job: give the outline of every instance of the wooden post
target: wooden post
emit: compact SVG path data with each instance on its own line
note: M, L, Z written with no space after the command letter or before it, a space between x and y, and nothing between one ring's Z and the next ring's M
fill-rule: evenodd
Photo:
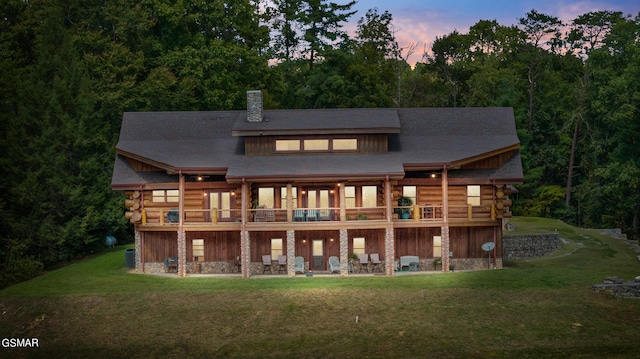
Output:
M442 247L442 268L443 272L449 272L449 262L450 240L449 236L448 215L448 178L447 169L445 165L442 174L441 187L442 185L442 215L443 223L441 231Z
M185 188L184 181L184 177L181 171L179 171L179 202L178 237L178 271L180 279L186 277L186 236L184 230L184 218L183 220L184 212L184 192Z
M286 210L287 222L290 223L293 221L293 193L292 186L289 182L286 187L286 192L287 196L286 201Z

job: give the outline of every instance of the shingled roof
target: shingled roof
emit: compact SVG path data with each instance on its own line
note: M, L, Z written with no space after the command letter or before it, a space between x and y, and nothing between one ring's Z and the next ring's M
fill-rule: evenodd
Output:
M229 182L242 180L345 179L403 178L406 170L436 169L445 166L454 169L467 162L493 154L513 152L512 156L501 169L476 171L476 175L487 176L494 179L508 179L518 182L523 179L518 140L512 108L417 108L413 109L344 109L322 110L265 110L263 122L246 122L246 111L182 112L132 112L124 113L112 183L113 187L123 187L152 182L167 182L166 174L160 173L136 172L127 160L129 158L161 168L168 173L211 174L225 175ZM280 156L244 156L244 136L307 134L344 134L389 133L389 152L378 154L307 154Z

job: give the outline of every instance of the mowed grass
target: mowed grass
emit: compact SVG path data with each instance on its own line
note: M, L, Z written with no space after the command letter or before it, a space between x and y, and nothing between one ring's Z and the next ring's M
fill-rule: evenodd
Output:
M635 247L590 230L577 229L558 221L533 218L515 218L519 233L559 232L564 242L562 249L547 258L507 263L506 269L443 274L359 277L308 277L261 279L193 278L178 279L126 273L123 247L0 291L0 333L2 338L39 338L39 348L27 349L0 348L0 357L119 358L425 358L636 358L640 356L640 299L624 299L592 291L591 286L612 275L631 280L640 274Z

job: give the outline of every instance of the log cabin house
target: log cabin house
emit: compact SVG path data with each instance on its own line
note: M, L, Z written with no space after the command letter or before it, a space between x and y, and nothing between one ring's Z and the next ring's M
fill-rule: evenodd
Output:
M261 91L247 91L247 111L179 112L132 112L124 113L112 180L112 189L126 193L127 218L135 225L135 270L147 273L166 271L173 262L180 277L190 273L241 273L245 277L265 273L283 272L291 276L308 271L329 273L328 258L334 256L339 258L339 272L343 275L361 271L363 266L349 260L353 254L378 254L381 273L392 276L406 256L418 257L419 270L484 269L490 266L501 268L503 219L510 216L511 185L524 181L513 110L509 108L430 108L362 109L263 110ZM303 257L304 269L295 266L296 257ZM270 267L263 264L263 255L271 255ZM481 247L488 242L492 242L490 252ZM287 261L278 267L279 255Z

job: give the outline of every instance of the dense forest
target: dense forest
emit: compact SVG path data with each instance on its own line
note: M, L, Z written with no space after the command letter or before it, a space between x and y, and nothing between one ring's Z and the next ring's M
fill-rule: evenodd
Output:
M266 108L411 107L502 106L514 107L526 176L514 203L513 214L557 218L583 227L620 227L632 238L638 238L640 199L640 16L608 11L584 13L566 24L552 15L530 10L514 25L502 25L493 20L479 20L475 25L437 38L413 67L405 60L421 50L415 45L400 47L395 38L392 13L371 9L358 21L355 36L349 36L343 26L354 14L352 1L341 5L324 0L188 0L0 0L0 166L2 173L0 195L0 287L23 280L55 266L103 250L105 235L115 235L120 243L131 241L132 230L124 218L123 197L109 188L120 123L124 111L224 110L245 108L245 90L263 89Z

